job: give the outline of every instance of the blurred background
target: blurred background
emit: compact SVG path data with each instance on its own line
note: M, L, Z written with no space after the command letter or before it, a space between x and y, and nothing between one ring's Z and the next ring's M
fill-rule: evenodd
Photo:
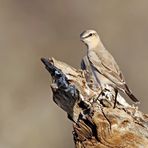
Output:
M76 68L80 68L80 63L81 59L86 53L85 46L79 41L79 34L86 29L94 29L98 31L102 40L109 51L113 54L125 76L128 84L135 94L141 100L140 109L147 114L148 110L147 103L148 105L147 93L148 77L148 1L144 0L123 0L125 1L117 0L108 1L96 0L60 0L4 0L0 0L0 148L72 148L74 147L72 136L72 125L63 111L53 103L51 89L50 91L51 78L40 61L40 57L53 57L69 64Z

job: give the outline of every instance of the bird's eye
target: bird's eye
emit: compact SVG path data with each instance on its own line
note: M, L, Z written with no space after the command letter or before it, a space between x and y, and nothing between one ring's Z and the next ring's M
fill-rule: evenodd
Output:
M89 36L93 36L92 32L91 34L90 32Z

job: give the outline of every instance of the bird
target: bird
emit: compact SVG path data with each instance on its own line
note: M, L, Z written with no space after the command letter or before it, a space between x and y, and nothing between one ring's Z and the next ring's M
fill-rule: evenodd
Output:
M129 88L119 67L114 58L111 54L104 46L98 34L95 30L84 30L80 35L80 40L86 45L87 49L87 57L92 71L95 78L95 80L101 88L102 90L108 87L108 86L113 88L115 92L115 105L117 101L118 100L116 100L118 92L119 91L121 91L129 96L130 99L137 104L138 103L140 102L133 94L131 90Z
M100 90L100 87L99 87L95 78L93 74L92 68L91 67L89 63L89 61L87 57L88 56L84 56L81 61L81 68L84 72L85 77L88 85L89 87L95 90Z

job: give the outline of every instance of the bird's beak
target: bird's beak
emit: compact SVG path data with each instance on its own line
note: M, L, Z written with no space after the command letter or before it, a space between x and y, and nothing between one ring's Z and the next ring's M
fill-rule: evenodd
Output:
M83 31L80 35L80 40L83 41L86 37L84 32L86 31Z
M80 40L83 41L83 38L80 37Z

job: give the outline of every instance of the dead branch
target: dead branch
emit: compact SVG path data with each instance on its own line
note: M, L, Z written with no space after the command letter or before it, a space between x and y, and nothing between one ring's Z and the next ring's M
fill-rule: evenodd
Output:
M113 108L114 104L114 94L110 100L105 92L101 94L100 90L96 89L93 84L93 80L91 80L91 74L89 77L89 82L86 80L86 74L88 78L88 74L86 71L78 70L62 62L58 61L54 59L49 59L43 58L41 59L49 73L51 74L53 81L51 86L53 93L53 99L56 104L64 110L67 114L69 119L73 121L73 135L76 148L144 148L148 147L148 115L144 114L140 111L139 111L137 107L128 105L124 99L119 96L117 98L118 102L117 103L116 108Z

